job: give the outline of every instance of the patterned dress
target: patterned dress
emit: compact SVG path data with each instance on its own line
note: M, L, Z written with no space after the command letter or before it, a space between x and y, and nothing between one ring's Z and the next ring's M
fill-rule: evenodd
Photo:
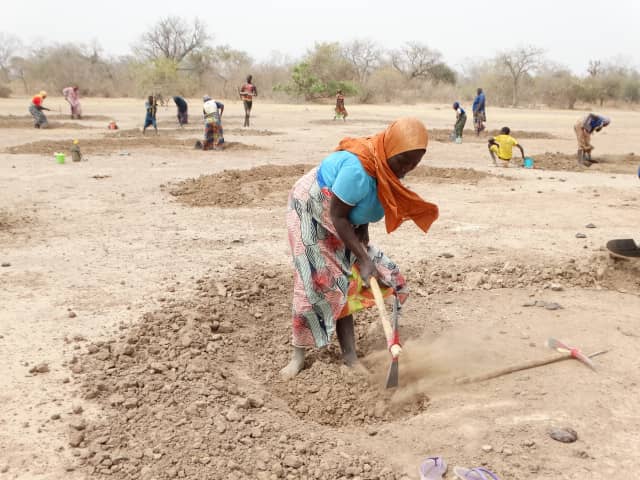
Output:
M330 343L338 319L375 305L372 293L363 286L355 256L351 254L337 234L329 215L329 202L333 194L327 187L321 188L318 182L318 168L314 168L297 181L290 193L287 215L288 236L294 263L294 291L292 308L293 322L292 344L298 347L323 347ZM390 287L383 290L384 296L397 295L402 303L406 300L408 293L406 283L397 266L376 247L369 245L368 252L384 283Z

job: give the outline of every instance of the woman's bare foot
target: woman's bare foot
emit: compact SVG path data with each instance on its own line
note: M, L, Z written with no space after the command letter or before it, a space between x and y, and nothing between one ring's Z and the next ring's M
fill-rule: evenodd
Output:
M304 366L305 354L305 348L297 347L293 346L293 353L292 357L290 361L280 372L283 379L288 380L293 378L302 370Z

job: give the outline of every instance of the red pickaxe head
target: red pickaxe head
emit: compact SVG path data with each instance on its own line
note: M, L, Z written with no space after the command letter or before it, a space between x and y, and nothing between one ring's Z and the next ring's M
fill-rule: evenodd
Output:
M562 342L558 340L550 337L547 341L547 346L561 353L569 354L571 357L576 359L582 362L586 365L593 370L595 370L595 366L588 356L584 355L578 348L568 346Z

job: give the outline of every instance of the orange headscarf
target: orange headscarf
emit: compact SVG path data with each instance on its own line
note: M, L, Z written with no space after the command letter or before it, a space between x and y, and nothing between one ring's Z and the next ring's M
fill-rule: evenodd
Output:
M397 229L405 220L410 219L414 221L418 227L427 232L431 225L438 217L438 209L437 205L424 201L421 197L404 186L388 165L387 159L404 152L420 149L426 149L428 142L428 133L426 128L420 120L410 117L404 117L395 121L384 131L370 137L352 138L346 138L341 141L337 149L348 151L358 156L366 172L377 181L378 196L385 212L386 231L390 233Z

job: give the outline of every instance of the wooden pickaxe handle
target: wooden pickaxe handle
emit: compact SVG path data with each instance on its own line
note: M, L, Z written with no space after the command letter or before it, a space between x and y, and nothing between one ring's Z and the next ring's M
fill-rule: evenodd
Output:
M571 353L569 353L543 360L536 360L504 368L485 374L473 377L467 377L457 380L456 383L461 384L475 383L492 379L502 376L521 371L539 367L558 362L574 358ZM608 352L606 350L602 350L588 355L588 359Z
M393 329L387 315L386 307L383 296L376 278L372 276L369 280L370 287L373 294L378 311L380 320L386 337L388 346L393 358L398 357L403 348L395 341L395 337Z

